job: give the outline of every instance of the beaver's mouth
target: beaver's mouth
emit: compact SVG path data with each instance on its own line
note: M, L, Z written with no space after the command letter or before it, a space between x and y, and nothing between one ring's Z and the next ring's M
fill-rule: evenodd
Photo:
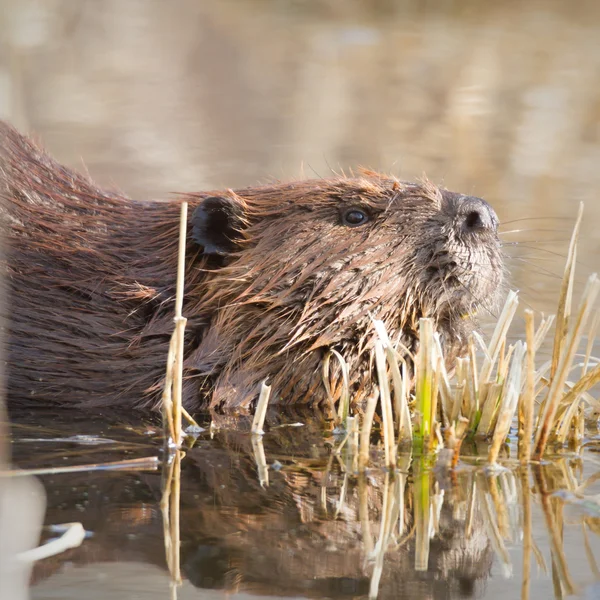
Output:
M451 361L465 351L469 337L478 325L478 317L482 314L494 312L500 295L503 276L502 258L488 239L485 244L477 244L472 247L454 247L451 252L444 248L429 258L422 272L419 290L415 293L420 305L410 321L414 336L418 337L419 317L429 317L433 319L435 329L440 336L446 357ZM407 336L406 345L411 344ZM418 347L418 339L413 345Z
M453 320L458 322L474 318L481 310L487 307L490 311L495 307L499 298L503 275L503 264L499 248L498 238L481 241L473 247L461 246L453 252L440 252L428 269L430 280L426 285L433 295L438 293L437 315L445 314Z

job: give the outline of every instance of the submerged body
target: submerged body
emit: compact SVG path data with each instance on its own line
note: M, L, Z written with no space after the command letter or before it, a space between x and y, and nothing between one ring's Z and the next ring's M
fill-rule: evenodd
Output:
M354 401L364 401L372 386L373 317L383 320L392 339L412 351L416 350L418 319L432 316L442 337L449 362L463 351L478 308L496 303L503 270L495 213L483 200L442 190L429 183L408 183L368 171L358 177L306 180L224 192L189 194L190 218L187 246L184 314L188 319L185 338L184 403L189 410L205 407L244 408L256 397L259 383L268 377L273 387L272 402L322 402L326 397L321 375L322 354L333 347L349 362ZM152 406L159 402L173 320L178 238L179 200L164 202L137 201L98 189L89 179L61 166L9 126L0 123L0 189L8 284L8 400L15 403Z

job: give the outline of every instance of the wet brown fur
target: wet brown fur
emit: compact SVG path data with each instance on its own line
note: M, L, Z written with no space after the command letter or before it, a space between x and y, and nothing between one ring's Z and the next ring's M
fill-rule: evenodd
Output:
M235 204L241 215L233 252L224 256L206 255L190 234L188 241L184 313L187 317L184 403L191 409L210 407L245 408L255 398L260 381L271 378L274 402L322 402L326 397L320 374L323 354L329 347L338 349L349 363L355 400L360 403L371 390L373 329L370 316L383 320L393 340L416 350L416 329L420 316L434 317L450 359L464 351L465 339L475 325L471 313L482 305L494 304L502 277L502 262L495 227L465 232L462 196L439 189L429 182L411 184L366 170L357 177L338 177L282 183L216 194ZM137 201L98 189L89 179L61 166L7 124L0 124L0 187L10 289L8 379L8 401L92 405L128 404L135 407L154 405L159 400L173 318L178 236L179 201ZM339 219L343 207L359 207L372 215L369 224L348 228ZM189 194L190 213L213 193Z

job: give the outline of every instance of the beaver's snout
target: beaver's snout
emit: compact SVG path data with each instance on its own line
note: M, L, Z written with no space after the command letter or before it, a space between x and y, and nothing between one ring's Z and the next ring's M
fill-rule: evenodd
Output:
M481 198L469 196L459 196L458 203L458 213L463 231L477 233L483 231L497 232L498 224L499 223L497 215L491 206Z

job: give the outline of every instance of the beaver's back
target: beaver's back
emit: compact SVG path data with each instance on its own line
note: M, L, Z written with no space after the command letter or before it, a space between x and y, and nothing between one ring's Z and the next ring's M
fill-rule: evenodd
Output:
M177 240L161 239L159 214L169 213L169 220L176 223L177 208L164 204L135 202L124 196L103 191L86 178L60 165L9 126L0 122L0 184L4 227L8 297L8 400L78 404L146 403L145 390L159 380L166 351L168 332L152 336L152 347L139 351L145 343L142 335L154 313L148 309L170 298L175 269L170 260L170 245L176 246ZM165 257L156 259L161 244L167 248Z

